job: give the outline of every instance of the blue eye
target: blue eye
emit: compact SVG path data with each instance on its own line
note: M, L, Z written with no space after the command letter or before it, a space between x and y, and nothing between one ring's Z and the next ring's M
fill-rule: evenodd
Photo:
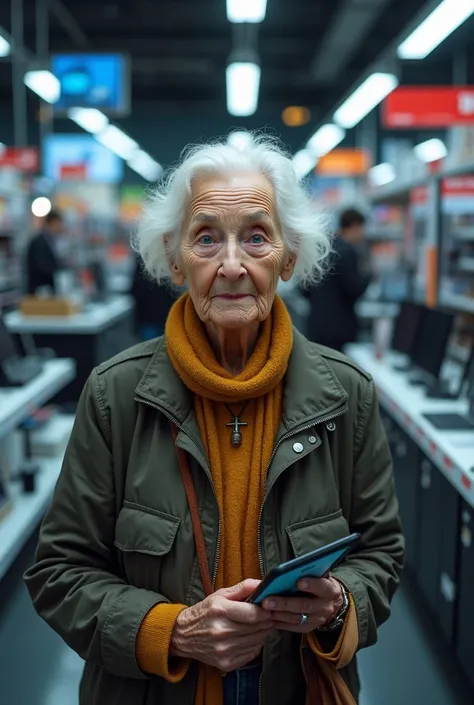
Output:
M255 233L251 236L250 240L252 244L262 244L264 241L263 235L259 233Z
M203 245L212 245L214 242L213 238L209 235L204 235L199 239L199 243Z

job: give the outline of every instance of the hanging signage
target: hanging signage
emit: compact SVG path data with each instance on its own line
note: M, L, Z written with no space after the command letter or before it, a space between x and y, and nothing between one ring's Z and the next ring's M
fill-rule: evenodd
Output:
M474 86L458 87L437 87L415 86L406 87L402 86L394 90L383 103L382 116L384 128L393 129L430 128L442 128L460 125L474 125Z
M316 170L317 174L322 176L345 177L357 177L365 175L370 167L370 155L366 150L360 149L335 149L320 159L317 165Z
M17 148L7 147L7 148L0 150L0 167L12 167L24 173L35 173L39 171L40 165L39 149L32 147Z
M60 82L60 97L54 106L55 113L65 113L71 107L95 108L105 112L109 115L117 115L122 116L128 114L130 110L130 76L129 63L126 57L120 54L66 54L53 56L51 62L51 70Z

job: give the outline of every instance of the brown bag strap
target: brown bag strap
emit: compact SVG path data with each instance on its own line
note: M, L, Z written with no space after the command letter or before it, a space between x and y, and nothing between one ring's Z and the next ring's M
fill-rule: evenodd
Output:
M210 595L214 592L211 575L209 568L204 537L199 512L198 502L196 493L189 466L187 454L183 449L176 445L176 442L178 433L175 425L171 424L172 433L175 443L180 470L187 497L192 523L198 561L202 582L206 596Z

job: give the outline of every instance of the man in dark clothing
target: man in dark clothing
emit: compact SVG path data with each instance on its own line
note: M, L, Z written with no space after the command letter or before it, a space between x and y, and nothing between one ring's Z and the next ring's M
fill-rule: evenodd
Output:
M365 292L370 282L370 273L362 267L360 247L364 242L365 216L354 208L343 212L340 217L339 231L334 243L334 249L330 269L321 283L315 287L301 291L311 304L311 310L309 314L307 335L309 339L337 350L342 350L345 345L357 339L358 329L358 321L355 309L356 302Z
M55 292L55 274L63 268L56 249L58 240L63 235L63 219L61 215L58 211L52 210L44 219L44 224L41 230L30 242L27 249L26 259L27 281L27 290L29 295L34 295L39 288L44 287L49 287L54 294Z
M148 340L164 334L164 329L169 311L176 298L171 289L165 285L161 286L146 277L137 259L136 263L130 293L135 302L135 317L136 333L142 341Z

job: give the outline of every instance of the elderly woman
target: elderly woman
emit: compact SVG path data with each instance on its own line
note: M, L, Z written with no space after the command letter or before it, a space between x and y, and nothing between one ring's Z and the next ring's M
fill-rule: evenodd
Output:
M343 355L310 343L293 329L285 306L276 295L278 280L316 281L331 245L284 152L265 138L257 139L242 151L221 142L193 149L147 204L137 244L148 271L158 281L168 278L188 291L172 308L163 337L128 350L93 371L83 394L53 502L42 527L36 563L25 577L37 611L87 663L80 688L80 705L324 705L347 705L359 700L355 651L376 642L378 625L386 619L402 565L403 549L389 450L381 424L373 380ZM276 565L352 533L362 534L358 548L327 578L303 580L299 596L270 598L260 607L246 601L265 574Z

